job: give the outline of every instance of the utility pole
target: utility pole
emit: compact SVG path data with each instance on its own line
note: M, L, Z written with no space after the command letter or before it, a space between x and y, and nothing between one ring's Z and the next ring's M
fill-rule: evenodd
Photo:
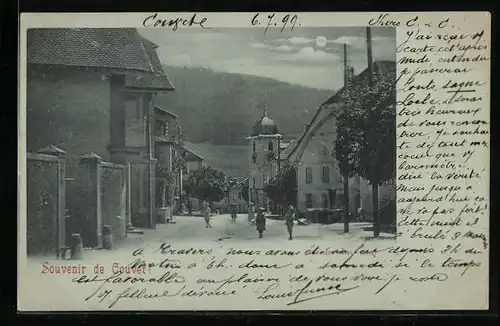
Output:
M344 207L345 212L344 213L344 233L348 233L349 231L349 180L348 175L344 176L344 196L345 200ZM343 45L344 57L344 88L346 92L348 91L349 79L349 72L347 56L347 43L346 41Z
M369 72L369 86L372 87L373 85L373 73L374 73L372 53L372 44L371 31L371 27L366 27L367 48L367 50L368 68Z
M377 183L372 183L372 198L373 220L373 224L374 238L379 237L380 233L380 229L378 197L378 193L379 187ZM371 28L366 26L367 50L367 54L369 77L369 91L371 92L373 86L374 80L374 72L372 52ZM377 112L370 111L370 115L373 120L377 116ZM372 142L375 136L372 136ZM367 97L371 99L371 96ZM374 125L373 123L370 125Z

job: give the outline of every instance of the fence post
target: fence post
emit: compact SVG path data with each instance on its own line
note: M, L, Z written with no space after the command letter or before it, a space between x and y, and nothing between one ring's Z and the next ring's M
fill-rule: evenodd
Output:
M60 260L61 254L64 255L66 243L65 234L65 202L66 204L65 195L65 179L66 157L66 152L63 150L53 145L40 149L37 153L53 156L57 158L57 192L56 196L57 200L57 216L55 216L56 240L56 256Z
M127 162L126 169L125 168L126 192L126 219L125 224L126 222L126 228L125 237L127 237L128 231L133 230L133 227L131 221L131 166L130 162Z
M81 156L80 163L81 167L79 176L81 185L84 181L88 186L88 195L86 198L85 207L85 215L89 222L90 231L88 235L90 239L84 239L84 241L90 244L90 246L98 247L102 246L102 227L101 204L101 170L100 163L103 159L95 153L90 152Z

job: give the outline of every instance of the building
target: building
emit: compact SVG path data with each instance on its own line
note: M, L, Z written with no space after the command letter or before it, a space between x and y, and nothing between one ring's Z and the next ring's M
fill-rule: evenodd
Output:
M183 155L185 164L181 172L181 188L182 197L185 197L186 195L182 188L182 184L186 182L189 178L190 174L199 169L203 166L203 158L198 154L192 150L182 145L179 149ZM188 197L187 199L190 203L191 207L193 211L198 211L202 209L202 203L199 199L192 197Z
M156 93L173 91L174 87L162 67L156 52L157 45L142 37L135 28L53 28L47 29L30 29L27 34L27 149L31 152L53 144L68 154L68 173L71 174L72 158L77 158L86 153L92 153L106 161L130 166L130 191L131 221L135 226L155 227L155 159L153 134L155 117L154 102Z
M178 115L158 106L155 106L155 125L153 138L155 158L157 159L156 172L156 208L158 212L158 222L165 222L170 219L173 213L175 191L177 182L176 180L175 171L173 171L174 159L176 156L176 149L180 141Z
M269 209L271 204L264 192L264 187L269 181L273 177L277 174L279 168L279 164L275 164L280 156L280 144L283 137L279 134L277 126L272 119L267 116L267 108L265 105L262 117L254 123L251 136L247 137L249 141L249 164L250 168L249 173L249 200L259 206Z
M343 88L322 104L301 136L290 144L283 152L281 158L297 163L298 193L297 203L299 211L303 212L309 209L327 209L344 208L344 196L343 178L338 171L336 162L331 154L334 148L335 132L336 128L335 121L336 114L342 105L342 93L347 91ZM359 177L354 177L349 180L349 204L351 216L356 216L357 207L362 207L369 217L373 213L371 187L366 181ZM395 182L394 181L379 187L379 208L382 220L389 224L395 224ZM380 61L374 63L374 72L382 77L395 75L395 62ZM364 89L368 87L368 68L358 75L350 78L350 87Z
M232 182L229 189L228 196L219 202L213 205L218 208L224 212L230 213L230 208L232 205L236 205L238 213L248 213L248 204L244 197L243 191L246 191L245 186L248 182L248 178L239 179L233 178L234 182Z

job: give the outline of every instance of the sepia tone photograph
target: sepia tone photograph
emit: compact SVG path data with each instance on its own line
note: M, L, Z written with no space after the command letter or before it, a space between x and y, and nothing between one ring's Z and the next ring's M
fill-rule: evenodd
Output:
M211 242L248 243L302 242L305 249L315 240L329 240L346 243L374 239L394 240L396 236L396 29L379 27L297 27L292 31L275 28L241 28L181 29L175 32L144 28L50 28L28 29L27 37L26 141L27 145L27 257L47 256L60 259L81 259L104 252L126 250L140 244L197 240Z

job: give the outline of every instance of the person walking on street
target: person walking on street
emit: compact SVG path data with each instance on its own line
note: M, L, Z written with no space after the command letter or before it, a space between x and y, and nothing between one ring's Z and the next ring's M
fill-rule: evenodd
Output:
M260 207L256 218L256 228L259 234L259 238L261 238L263 237L263 233L266 229L266 218L264 214L264 208L262 207Z
M294 207L292 206L294 205L290 205L289 208L289 209L285 215L285 220L287 229L289 236L289 240L292 240L293 238L293 231L294 221L296 216Z
M204 210L203 210L205 222L206 224L206 228L212 228L211 224L210 223L210 206L208 202L205 202L204 205Z
M232 205L231 208L231 218L233 223L236 222L237 216L237 209L236 205Z
M254 203L249 203L248 212L248 222L250 226L254 225L255 223L254 218L255 220L255 208L253 204Z

